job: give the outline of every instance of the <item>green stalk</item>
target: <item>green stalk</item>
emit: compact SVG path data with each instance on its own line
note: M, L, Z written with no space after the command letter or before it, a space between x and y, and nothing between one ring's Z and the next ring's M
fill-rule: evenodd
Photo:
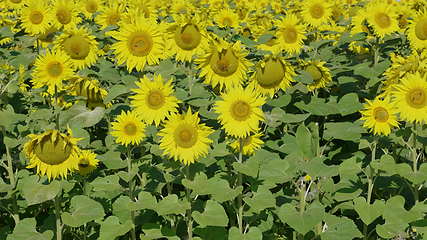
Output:
M56 225L56 239L58 240L62 240L62 229L61 216L60 199L62 193L62 189L61 192L55 197L54 202L55 211Z
M13 170L12 159L9 148L6 144L5 142L6 134L6 130L3 126L2 131L3 129L3 140L5 144L7 161L7 170L11 187L13 187L11 189L12 193L11 193L13 204L12 218L14 219L15 225L20 221L18 212L18 208L16 198L16 196L13 190L16 186L16 180L15 175Z
M189 203L189 209L187 209L186 214L187 226L188 240L192 240L193 235L193 231L192 226L193 225L192 218L192 207L191 194L190 189L186 187L186 196L187 200ZM185 166L185 178L186 176L187 180L191 180L190 177L190 171L189 166Z
M366 199L367 204L370 204L372 196L372 194L374 183L371 173L371 171L368 175L367 173L368 181L368 190L367 201ZM374 136L373 146L371 149L372 153L371 154L371 162L375 161L376 156L377 140ZM366 240L368 239L368 225L364 224L363 228L363 232L364 238Z
M127 163L129 187L129 197L132 202L133 200L133 198L134 184L132 175L131 150L130 148L127 153ZM135 221L135 214L133 210L129 213L131 214L131 219L133 226L131 230L130 239L132 240L136 240Z
M242 201L243 193L241 193L238 195L237 202L237 211L238 209L237 217L238 225L240 234L241 233L243 233L243 206ZM241 163L243 162L243 140L241 137L239 140L239 153L238 162ZM238 174L238 178L237 187L243 186L242 185L243 181L243 177L241 173L239 171Z
M418 170L418 160L417 147L416 143L417 143L416 137L417 139L417 125L415 122L414 127L414 132L412 133L413 141L412 155L413 169L414 174L416 174ZM413 191L415 203L418 203L419 201L419 195L418 188L419 187L415 186Z

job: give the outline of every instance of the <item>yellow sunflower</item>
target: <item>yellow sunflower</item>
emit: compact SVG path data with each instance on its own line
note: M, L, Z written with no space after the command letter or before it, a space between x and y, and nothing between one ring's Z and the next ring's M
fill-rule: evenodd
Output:
M238 27L239 23L239 18L238 14L233 11L232 9L226 8L221 10L216 14L214 19L218 26L224 28L234 28Z
M88 29L82 27L80 28L66 29L54 42L55 48L63 52L68 55L74 67L80 70L86 67L89 67L96 63L100 51L98 47L98 43L95 39L95 37L90 34Z
M26 5L28 6L22 8L21 15L22 26L25 30L25 31L31 35L35 35L44 33L49 27L52 20L52 16L49 12L49 9L46 1L36 0L29 0Z
M80 139L72 137L70 129L67 134L62 133L56 130L50 130L40 134L31 134L27 136L31 139L24 144L24 151L29 161L27 168L37 168L37 173L41 176L47 175L49 180L59 177L66 178L68 173L78 169L78 154L80 150L77 145L77 143Z
M160 59L162 59L166 56L164 52L165 46L163 35L165 31L163 25L158 24L153 20L139 18L134 24L124 24L117 33L117 31L112 32L111 35L118 41L112 45L112 50L113 48L119 65L120 64L126 63L127 70L131 72L134 68L138 71L142 71L146 64L151 65L158 64Z
M237 139L233 140L230 144L230 146L235 152L239 152L240 150L240 141L242 141L243 146L242 150L242 154L245 155L252 155L254 154L256 150L260 149L261 147L264 143L261 139L262 134L258 132L255 133L250 135L246 137L241 139Z
M118 115L115 122L112 122L112 130L111 135L116 137L116 142L123 145L127 146L130 144L136 145L140 143L145 137L145 129L146 125L137 114L137 113L133 111L129 111L125 112L124 111L119 115Z
M296 76L293 66L287 62L283 57L279 56L270 55L266 55L256 66L256 70L253 74L250 80L248 87L252 88L258 93L262 95L272 97L280 89L284 90L291 86L291 82L294 82L293 77Z
M265 98L257 95L256 92L249 88L244 89L240 87L234 88L221 95L222 100L216 101L214 109L219 115L218 119L228 135L238 138L244 138L250 135L250 133L254 132L258 129L260 121L264 121L264 114L261 107L265 102Z
M61 27L68 28L73 28L77 26L80 23L81 19L78 15L79 11L78 12L77 6L73 1L63 0L54 0L52 3L53 12L51 13L54 15L53 20L53 27L56 28L60 29Z
M97 107L101 107L105 108L110 106L112 104L107 104L107 107L103 102L108 93L105 89L100 86L98 80L84 77L76 77L71 79L70 78L70 82L68 94L74 96L82 96L86 98L86 104L89 109L93 109Z
M367 16L367 20L370 25L373 29L376 35L382 38L386 35L390 34L394 32L398 31L399 27L398 28L397 16L392 7L392 6L385 3L378 2L374 2L368 5L366 10Z
M165 82L161 75L156 75L152 81L145 76L137 83L138 89L133 89L131 90L137 94L131 97L132 99L131 104L142 119L144 121L148 124L152 124L153 123L157 126L163 121L172 113L176 113L178 106L178 99L174 96L174 92L172 84L172 81Z
M166 121L163 129L159 131L159 136L161 136L160 147L163 151L163 154L183 163L183 164L188 165L195 162L199 158L207 155L212 141L212 140L207 137L214 131L200 122L197 111L193 115L190 108L186 114L174 114Z
M95 21L97 24L101 26L101 29L105 29L109 26L118 25L120 25L124 12L125 7L122 5L116 2L112 2L112 3L106 6L99 15L96 16Z
M313 83L309 84L307 87L309 91L313 91L317 89L326 87L327 84L332 81L332 78L330 70L325 66L323 66L327 63L323 61L305 61L301 62L304 71L305 71L309 73L313 79Z
M420 50L420 51L427 48L427 10L424 11L426 12L421 13L421 12L411 21L408 30L408 38L413 49Z
M401 79L401 83L397 84L395 87L396 91L392 92L393 100L399 113L401 119L410 122L423 123L421 122L427 123L427 75L422 76L418 72L414 74L408 74L405 78Z
M315 27L319 27L323 24L327 24L329 22L332 15L332 11L331 6L327 1L321 0L312 0L310 1L304 1L302 4L302 10L301 14L305 22L310 25Z
M241 85L246 76L247 69L253 64L244 57L249 53L242 48L240 42L237 42L233 44L221 40L218 42L213 43L208 53L195 61L200 65L198 67L201 71L199 76L205 78L204 82L211 85L213 88L218 85L220 89L236 87Z
M85 18L90 19L92 18L94 14L102 9L104 1L102 0L83 0L79 1L80 5L80 9L84 10L81 12L84 14Z
M2 3L2 7L4 7L6 9L10 9L20 11L26 2L26 0L4 0Z
M367 23L367 14L365 9L364 8L360 8L355 15L351 19L351 23L352 27L350 31L352 35L354 35L358 33L370 33Z
M361 120L365 120L364 121L363 127L367 128L371 131L376 135L385 135L385 136L389 135L392 127L398 127L398 123L396 119L396 114L397 112L392 103L391 104L389 98L382 100L377 97L374 101L366 100L368 102L364 106L364 110L360 111L362 115Z
M81 150L78 156L78 170L79 174L83 175L83 176L88 174L94 170L95 170L98 165L99 161L96 157L97 155L91 151L89 150Z
M303 40L306 39L305 32L305 26L299 23L297 16L293 14L289 14L284 18L276 24L278 29L277 28L276 36L279 42L280 48L289 54L297 54L300 52L303 45Z
M157 17L156 14L156 9L153 1L145 0L132 0L128 2L128 7L124 17L124 23L127 24L133 24L141 20L139 19L141 18L150 19L154 19Z
M75 75L69 58L68 56L58 51L47 51L45 55L39 55L35 62L34 66L34 70L32 74L33 78L31 80L35 88L41 88L48 85L48 92L53 94L55 87L62 88L63 81L71 78Z

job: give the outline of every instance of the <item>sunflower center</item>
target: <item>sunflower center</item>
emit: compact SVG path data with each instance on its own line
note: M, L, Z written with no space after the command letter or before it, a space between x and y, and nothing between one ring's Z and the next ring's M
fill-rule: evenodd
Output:
M221 51L223 52L215 52L212 57L210 61L210 64L213 71L217 74L224 77L227 77L233 74L237 71L239 64L239 60L235 55L232 50L228 49L226 50Z
M415 27L415 34L418 39L423 40L427 40L427 18L421 19L423 20L418 21Z
M389 115L387 110L385 108L381 107L376 107L374 110L374 117L377 122L387 122L388 118L389 120Z
M306 67L305 70L306 71L311 75L314 81L317 81L321 79L322 77L322 73L318 67L314 65L310 65Z
M89 166L89 162L88 159L84 158L83 158L81 159L80 160L78 166L81 168L86 168Z
M233 23L232 19L229 17L224 17L223 20L223 25L227 26L231 26Z
M120 18L119 14L117 13L114 13L110 14L107 18L107 23L110 25L115 25L119 22Z
M191 50L197 47L200 43L201 39L201 35L198 29L195 25L189 24L181 28L177 28L177 29L174 36L176 44L182 49L187 50Z
M56 77L60 76L63 72L63 67L61 63L57 61L52 61L54 62L49 63L47 67L47 70L48 74L52 77Z
M426 94L424 90L425 89L421 89L415 88L417 89L412 89L406 96L407 103L412 107L417 109L422 108L426 105Z
M324 13L324 7L320 4L314 4L314 5L310 7L310 13L312 17L318 19L323 17Z
M57 20L62 24L65 25L71 22L71 16L70 12L65 9L59 9L56 13Z
M42 13L41 12L36 10L37 11L32 11L30 14L29 18L30 18L31 23L35 24L39 24L43 21L43 17L44 18Z
M296 42L297 40L297 30L293 27L288 27L284 29L283 33L283 37L286 43L291 44Z
M232 116L235 120L239 121L243 121L249 118L249 117L251 113L250 105L246 102L242 101L236 101L236 102L232 104L231 111Z
M89 55L90 49L90 45L88 41L84 38L80 36L74 35L65 40L63 44L65 52L73 59L77 59L80 60L84 59Z
M385 13L377 13L375 16L375 20L378 25L382 28L386 28L390 27L391 23L391 18Z
M195 145L198 135L197 130L194 126L187 124L180 124L176 129L174 133L174 136L176 144L180 147L185 148L189 148Z
M10 2L17 4L22 2L22 0L10 0Z
M147 102L150 108L154 109L158 109L162 107L165 102L165 98L161 92L157 90L151 90L148 95L147 98Z
M87 1L85 6L86 10L90 13L95 13L97 11L98 7L97 3L94 1L91 0Z
M62 137L58 135L56 141L52 142L51 135L47 135L42 141L37 144L34 151L37 157L44 163L51 165L56 165L60 164L64 162L68 159L71 154L72 148L68 142Z
M133 136L137 133L137 126L133 123L129 123L124 126L124 131L126 135Z
M271 58L265 62L264 68L263 69L260 65L257 69L256 74L256 79L258 83L261 87L266 88L268 89L277 87L281 82L285 76L285 67L280 60Z
M132 55L140 57L145 56L149 54L153 46L153 41L151 36L145 33L140 32L142 33L136 33L129 39L128 44L129 49Z

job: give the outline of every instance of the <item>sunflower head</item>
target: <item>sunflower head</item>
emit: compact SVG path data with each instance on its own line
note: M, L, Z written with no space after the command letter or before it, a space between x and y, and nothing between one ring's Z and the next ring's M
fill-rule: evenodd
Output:
M326 87L327 84L332 81L332 78L330 70L327 67L323 66L327 63L326 62L320 61L309 61L305 62L302 62L303 69L307 72L309 73L313 80L313 83L309 84L307 87L309 91L313 91L320 88Z
M383 99L377 98L373 101L368 100L364 107L364 110L361 111L362 116L361 119L365 121L363 126L371 131L376 135L389 135L392 127L398 127L398 123L396 119L396 110L391 103L389 98Z
M140 143L145 137L145 129L146 125L142 121L136 112L126 111L128 112L122 112L118 117L117 115L116 121L112 123L112 130L111 135L116 137L116 142L123 145L127 146L130 144L136 145Z
M91 151L87 150L83 150L79 153L78 158L78 170L79 174L83 175L83 176L88 174L94 170L95 170L100 160L96 159L96 154Z
M84 77L76 77L71 79L70 80L71 84L69 90L69 94L75 96L81 96L86 98L87 107L90 109L93 109L97 107L103 107L103 108L111 106L110 103L106 105L103 102L107 94L106 90L100 86L98 80Z
M264 143L261 139L262 135L258 132L254 133L256 134L252 134L244 138L238 139L234 139L230 144L231 148L236 152L240 152L240 144L242 144L242 153L245 155L252 155L254 154L256 150L260 149L263 143Z
M417 50L421 50L426 48L427 42L427 10L423 13L419 13L410 23L408 31L408 37L410 41L412 47Z

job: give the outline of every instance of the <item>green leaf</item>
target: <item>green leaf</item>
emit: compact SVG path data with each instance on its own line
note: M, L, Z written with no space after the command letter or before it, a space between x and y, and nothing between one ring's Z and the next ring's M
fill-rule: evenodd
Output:
M40 184L38 180L40 178L37 176L31 176L23 179L22 182L22 194L27 202L28 206L41 203L47 201L54 199L61 191L61 185L59 181L53 181L48 184Z
M179 200L177 195L173 194L167 196L163 199L159 201L156 207L155 211L161 216L172 214L184 214L186 210L189 207L187 203L184 203L180 200Z
M180 240L180 239L171 229L166 226L161 226L160 224L152 223L148 223L141 226L142 230L144 233L140 235L141 240L163 239L165 238L169 240Z
M351 240L362 237L363 236L360 232L357 227L352 220L346 217L338 217L333 215L327 214L326 213L324 220L327 226L328 226L326 231L321 233L321 239L324 240Z
M120 223L119 218L115 216L110 216L104 221L100 222L100 234L98 239L101 240L111 240L123 235L130 231L132 229L133 225L131 221L127 221L123 223Z
M70 206L71 210L71 213L65 212L61 215L64 224L68 225L72 227L78 227L83 225L91 221L105 217L104 209L100 203L92 199L87 196L81 195L77 195L72 198Z
M324 164L325 158L323 157L316 157L306 162L304 168L308 175L312 177L330 177L338 175L338 166L332 165L328 165Z
M92 181L90 184L92 187L92 191L91 196L96 197L102 198L111 199L117 196L123 192L123 190L120 184L119 183L119 177L116 175L109 175L105 177L99 177Z
M110 102L114 99L119 96L130 92L130 90L127 86L123 85L113 85L109 90L107 95L104 99L104 104L106 104Z
M226 213L222 205L217 202L212 200L207 200L206 205L203 213L197 212L193 212L192 215L195 221L203 227L208 226L213 226L226 227L228 224L228 218Z
M284 94L279 97L280 98L275 99L271 99L268 101L267 102L268 105L275 107L286 107L290 102L292 97L291 96L291 95Z
M312 137L311 133L307 127L302 124L298 126L296 133L296 140L300 150L306 160L313 158L315 153L313 153L312 141Z
M111 150L102 155L98 155L98 159L109 169L119 169L127 167L127 165L126 161L122 160L120 154L121 156L121 153L113 150Z
M26 119L26 115L22 114L16 114L11 106L9 105L7 109L5 110L0 111L0 127L4 127L6 130L10 131L14 129L16 123L23 121Z
M122 195L116 199L112 205L113 213L113 215L118 217L121 223L132 219L131 216L131 205L134 204L130 199L128 196L124 196Z
M230 227L228 239L231 240L262 240L262 234L261 230L256 227L252 227L248 229L250 230L245 234L240 233L238 228L234 227L232 227L231 229Z
M373 204L368 204L365 199L366 198L360 197L357 198L353 200L354 206L355 211L357 212L363 222L367 225L371 224L375 219L381 216L384 210L385 204L385 203L380 200L376 200Z
M157 200L156 199L151 193L143 191L138 194L138 200L135 202L130 204L132 205L130 206L131 210L134 210L150 209L152 210L156 209L157 204Z
M24 218L26 219L21 219L17 225L15 227L13 233L7 236L7 240L51 240L54 236L53 232L49 230L42 233L37 232L36 229L36 219L34 218Z
M71 127L79 127L81 128L90 127L98 123L104 116L105 109L101 107L97 107L93 110L88 110L85 106L77 104L76 104L62 114L60 120L61 120L60 125L62 126L66 126L67 124Z
M366 131L359 124L348 122L329 122L324 124L326 129L324 133L324 137L327 139L338 139L342 140L358 142L359 141L361 137L361 133L365 133Z
M298 233L305 234L310 231L314 229L314 226L321 222L325 213L324 211L324 207L317 203L312 204L301 214L297 211L293 205L288 203L283 205L279 208L277 213L281 221L287 224L297 231Z
M262 186L258 188L258 189L253 195L251 198L245 198L244 200L250 207L250 211L258 214L263 210L269 208L273 208L276 206L276 202L275 198L268 188L262 187Z
M314 97L312 97L310 102L306 104L302 101L293 104L297 107L314 115L323 116L331 115L332 114L336 114L340 113L340 111L336 104L337 103L332 100L328 101L327 103L325 99Z
M310 84L314 82L312 81L314 81L312 76L309 72L302 70L299 75L295 76L294 79L298 82L299 82L306 84Z
M354 113L360 110L363 106L359 101L358 95L355 93L350 93L342 97L338 103L338 107L342 116L343 116Z
M281 121L284 123L297 123L305 121L310 115L311 114L292 114L286 113L282 115L282 117Z

